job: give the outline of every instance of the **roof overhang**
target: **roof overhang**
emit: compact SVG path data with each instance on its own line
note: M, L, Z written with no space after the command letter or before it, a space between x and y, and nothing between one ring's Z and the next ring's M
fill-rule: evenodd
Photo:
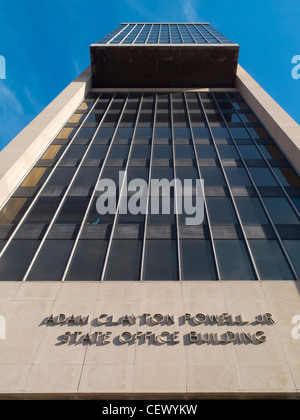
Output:
M234 87L236 78L239 52L239 45L235 44L223 45L148 45L110 45L92 44L90 47L93 88L122 88L126 87L139 88L156 88L197 87L201 88L206 87Z

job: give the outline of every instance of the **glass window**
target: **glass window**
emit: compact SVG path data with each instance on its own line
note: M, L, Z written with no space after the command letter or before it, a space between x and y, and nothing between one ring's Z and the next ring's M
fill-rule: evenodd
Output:
M5 206L0 213L0 225L7 224L17 224L21 219L30 205L31 200L30 200L26 198L11 198Z
M239 156L235 146L231 145L217 145L218 149L221 159L239 159Z
M129 150L129 146L127 145L112 145L108 157L110 159L127 159L128 154Z
M252 266L244 241L240 240L216 240L215 242L216 250L220 272L222 280L255 280L255 275Z
M198 157L198 159L217 159L217 155L215 149L213 145L196 145L196 149Z
M175 155L176 159L194 159L195 157L193 147L190 145L175 145Z
M86 159L104 159L106 155L108 148L108 146L104 145L99 145L95 144L97 145L91 145L91 146L86 156Z
M160 225L176 225L176 217L174 207L174 197L155 197L151 196L149 202L149 210L148 221L149 225L157 226ZM154 214L153 206L154 208L158 203L158 214ZM163 202L164 198L168 204L164 205L163 206ZM154 202L157 198L160 202ZM165 207L168 205L170 207Z
M174 138L183 139L190 139L191 137L191 133L189 127L174 127Z
M201 170L201 176L203 180L204 178L204 186L225 186L226 184L221 168L217 167L202 167Z
M209 139L211 138L210 133L208 129L209 128L203 127L198 127L194 126L192 127L194 138L197 139Z
M149 159L150 157L151 148L150 145L137 145L135 144L132 148L131 155L131 159Z
M156 127L155 132L155 138L171 138L171 128L169 127Z
M63 160L68 159L75 159L77 160L82 158L87 148L87 146L85 145L71 145L66 152L63 158Z
M0 280L5 281L21 281L24 276L27 269L39 245L39 241L33 240L12 240L8 247L4 253L0 260Z
M29 274L28 279L30 281L60 281L62 276L70 254L74 241L72 240L46 240Z
M210 241L206 240L181 240L182 267L183 273L183 280L216 280L217 276L213 254L211 245Z
M97 139L108 140L108 141L112 139L115 129L114 127L100 127L100 128L96 134L95 139L95 140Z
M82 167L79 171L74 181L73 186L83 186L94 187L96 183L100 170L99 168L90 167L90 168L86 167Z
M283 242L291 260L300 278L300 257L299 259L300 253L300 241L298 240L284 240Z
M225 167L225 171L228 179L228 181L231 186L242 186L247 187L252 185L251 181L245 169L241 167Z
M108 241L106 240L80 240L76 248L73 259L71 263L70 268L67 275L66 280L73 281L96 281L101 279L102 272Z
M262 159L262 156L255 145L239 145L239 149L241 154L244 159Z
M287 199L283 197L264 197L263 200L269 212L272 219L275 224L298 224L299 222L298 218L289 203Z
M55 223L71 224L76 223L81 223L82 220L89 202L89 198L83 197L67 197L57 218Z
M54 170L54 171L50 179L47 183L47 187L54 187L61 186L68 187L75 173L76 169L75 167L59 167Z
M176 240L146 240L145 259L145 265L144 280L179 280L178 267L177 242Z
M274 167L273 169L276 175L279 179L281 183L284 187L292 186L293 187L300 187L300 176L290 167Z
M280 151L277 146L273 145L260 145L259 147L262 152L267 159L284 159L284 157L282 153Z
M246 129L242 127L230 127L230 130L234 138L250 138L250 137Z
M137 127L135 134L135 139L146 139L150 140L152 138L152 134L153 128L151 127Z
M236 197L235 200L240 216L244 225L260 225L269 224L269 222L262 206L258 198L254 197Z
M22 183L20 187L32 187L41 186L45 181L50 172L50 168L42 167L35 167L37 168L33 168L29 174Z
M212 225L223 225L236 224L238 223L234 209L230 199L228 198L216 198L209 197L207 200L208 209Z
M61 155L65 149L65 146L59 145L51 145L47 150L42 156L41 159L50 159L50 160L54 159L58 159Z
M40 197L35 204L30 212L27 216L24 222L31 223L50 223L57 209L61 199L57 197Z
M153 158L156 159L172 159L173 154L172 147L169 145L154 145L153 148Z
M290 269L279 245L276 240L250 240L249 243L251 249L261 278L263 280L282 280L295 279Z
M264 167L249 167L249 171L255 183L258 187L263 187L265 186L274 187L278 186L278 183L269 169Z
M105 280L140 280L140 270L141 264L142 250L143 240L113 240L109 256L107 269L105 276Z

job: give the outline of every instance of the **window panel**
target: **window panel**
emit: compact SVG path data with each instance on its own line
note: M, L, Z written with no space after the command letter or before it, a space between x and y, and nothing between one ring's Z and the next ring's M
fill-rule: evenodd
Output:
M225 171L228 179L228 181L231 186L243 186L247 187L252 186L251 180L250 179L245 169L241 167L225 167Z
M41 186L45 181L50 172L50 168L42 167L35 167L37 168L33 168L29 174L22 183L20 187L32 187Z
M37 259L33 265L28 277L28 281L60 281L67 263L74 241L72 240L46 240L42 248L37 257Z
M300 277L300 257L299 259L300 253L300 241L298 240L284 240L283 242L285 247L294 266L297 272L299 277Z
M260 225L269 224L269 222L262 206L258 198L254 197L236 197L235 200L240 216L244 225Z
M4 253L0 260L0 281L20 281L22 280L29 265L39 245L39 241L33 240L12 240L8 247Z
M263 280L282 280L295 279L290 269L279 245L276 240L250 240L249 243L251 249L261 278Z
M249 167L249 171L256 185L259 187L269 186L270 187L274 186L278 186L278 183L269 169L264 167Z
M263 200L269 212L272 219L275 224L299 224L299 220L286 198L282 197L264 197Z
M101 279L102 272L108 241L106 240L80 240L76 248L66 279L68 281L96 281Z
M182 263L183 276L183 280L217 280L217 274L213 254L211 245L210 241L206 240L181 240L180 245L181 245Z
M54 170L54 171L51 177L47 183L47 187L54 187L61 186L65 187L69 186L70 182L74 175L76 170L76 168L72 167L59 167Z
M146 240L145 261L145 267L144 280L179 280L178 265L177 244L177 240Z
M143 240L114 240L113 239L109 256L107 270L105 276L105 280L139 280L140 276L140 272Z
M204 180L204 186L225 186L226 184L221 168L217 167L202 167L201 170L201 175Z
M255 280L255 275L244 241L240 240L216 240L215 243L217 256L222 280Z
M31 202L32 201L27 198L11 198L8 202L4 207L0 213L0 225L9 224L17 224L21 219L25 213L29 206Z
M213 198L209 197L207 200L208 209L212 225L224 225L237 224L238 222L235 213L234 208L229 198Z
M89 198L81 197L67 197L63 205L61 210L56 219L55 223L72 224L77 223L81 223L82 220L89 202Z

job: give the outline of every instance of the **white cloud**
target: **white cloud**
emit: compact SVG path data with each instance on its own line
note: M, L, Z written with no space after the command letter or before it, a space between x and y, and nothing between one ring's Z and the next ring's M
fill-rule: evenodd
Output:
M199 16L197 10L197 6L198 6L202 3L198 0L184 0L182 3L182 8L184 16L187 21L194 22L198 22L200 21Z

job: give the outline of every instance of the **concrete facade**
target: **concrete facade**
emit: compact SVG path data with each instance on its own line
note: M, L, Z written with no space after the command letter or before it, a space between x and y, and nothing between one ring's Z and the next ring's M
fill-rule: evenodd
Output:
M0 398L121 398L208 398L219 397L242 398L253 397L298 398L300 394L299 328L300 316L299 284L292 281L239 282L235 281L212 282L129 282L95 283L88 282L70 283L13 283L5 282L0 284L0 313L6 322L6 338L0 341ZM188 338L191 331L198 333L218 333L219 337L228 330L234 333L263 331L266 341L259 343L191 343ZM239 325L213 325L184 322L184 314L195 316L199 314L232 314L237 321L239 315L251 324ZM119 339L121 335L127 342L130 338L129 331L133 336L138 332L147 333L176 332L175 341L165 344L142 339L123 344ZM175 324L154 325L153 321L161 321L158 315L151 320L149 315L143 320L130 325L123 316L141 315L146 314L173 315ZM63 320L62 314L68 316L89 316L88 322L81 326L70 323L55 324L46 322L50 315L59 316ZM62 343L65 332L79 332L76 342ZM266 313L275 322L251 323L255 319L260 322L260 315ZM99 319L109 323L122 322L117 325L98 325L96 321L101 314L107 314ZM92 336L97 331L102 333L97 343L92 342ZM90 334L91 341L87 340L86 332Z

